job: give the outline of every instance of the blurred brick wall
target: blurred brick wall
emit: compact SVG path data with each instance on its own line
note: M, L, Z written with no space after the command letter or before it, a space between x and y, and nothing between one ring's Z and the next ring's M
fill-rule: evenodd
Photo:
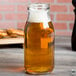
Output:
M73 11L74 7L72 5L72 0L0 0L0 29L13 28L22 28L23 30L27 17L27 7L28 3L37 3L35 2L44 3L50 3L50 9L51 7L50 11L51 10L50 14L52 19L53 25L54 23L55 32L58 34L62 34L67 35L67 34L71 35L72 30L74 22L74 15Z

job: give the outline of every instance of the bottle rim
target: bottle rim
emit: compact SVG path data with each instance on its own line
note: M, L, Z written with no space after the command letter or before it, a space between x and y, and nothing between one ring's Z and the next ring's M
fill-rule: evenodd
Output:
M28 5L28 10L46 10L50 8L50 4L48 3L32 3Z

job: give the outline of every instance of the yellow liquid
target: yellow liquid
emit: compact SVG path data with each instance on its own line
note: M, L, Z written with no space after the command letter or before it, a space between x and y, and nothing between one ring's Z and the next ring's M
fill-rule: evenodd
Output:
M53 33L54 35L54 30L51 22L48 23L49 28L44 28L43 25L44 27L43 23L30 23L28 22L27 24L28 28L26 29L25 27L25 36L24 51L24 63L25 71L32 74L42 74L47 72L51 72L53 70L54 66L54 37Z

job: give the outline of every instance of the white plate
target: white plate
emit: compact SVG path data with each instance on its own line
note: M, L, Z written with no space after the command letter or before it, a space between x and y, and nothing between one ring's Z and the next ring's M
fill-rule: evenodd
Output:
M0 45L7 44L17 44L24 43L24 38L3 38L5 39L0 39Z

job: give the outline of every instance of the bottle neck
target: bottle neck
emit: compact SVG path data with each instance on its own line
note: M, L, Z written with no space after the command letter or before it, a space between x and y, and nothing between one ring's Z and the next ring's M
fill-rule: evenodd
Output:
M44 22L45 21L50 22L51 20L49 17L48 13L46 12L48 11L43 11L39 10L41 11L30 11L29 14L28 18L28 22Z
M47 5L46 7L46 4L37 4L30 6L28 12L29 12L28 15L28 22L37 22L35 23L44 22L50 22L51 21L49 13L49 9ZM45 5L45 6L44 7L44 5ZM36 6L36 7L35 8L35 6Z

